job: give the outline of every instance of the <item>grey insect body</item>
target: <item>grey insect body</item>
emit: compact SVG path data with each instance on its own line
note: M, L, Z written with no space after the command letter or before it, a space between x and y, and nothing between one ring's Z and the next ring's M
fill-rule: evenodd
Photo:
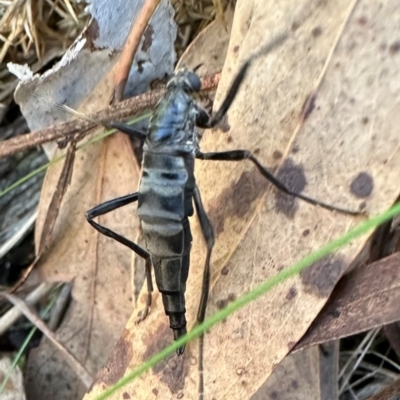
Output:
M194 159L207 160L235 161L248 160L254 164L262 175L281 191L312 204L347 214L357 215L359 212L336 207L293 191L277 178L248 150L236 150L204 153L199 150L197 127L212 128L220 122L228 110L237 93L250 65L250 59L242 67L233 82L219 110L211 116L195 102L191 94L200 90L201 84L199 77L195 73L185 69L178 70L167 84L167 91L154 110L147 134L122 123L114 122L109 125L144 141L141 184L138 192L105 202L93 208L86 213L87 221L101 233L118 241L145 259L147 288L146 307L139 317L138 321L143 320L148 314L151 304L151 294L153 290L151 271L153 266L157 286L162 295L163 304L176 340L186 333L185 302L185 290L189 271L192 237L188 217L193 216L195 206L202 233L207 245L207 249L200 302L197 318L197 322L202 322L205 317L209 291L211 253L214 243L214 235L212 226L204 209L194 175ZM94 218L138 200L138 212L146 245L146 249L96 222ZM184 353L184 346L177 350L178 356ZM198 362L202 371L202 357Z
M158 105L151 119L149 130L143 150L143 172L139 189L138 206L138 215L141 221L142 230L148 251L151 255L157 286L162 295L165 312L168 316L176 339L186 333L185 304L185 291L189 268L192 237L188 217L193 215L193 193L195 188L194 165L195 155L198 148L197 133L195 129L199 108L187 91L192 90L188 76L201 86L197 76L184 69L179 71L169 83L167 93Z

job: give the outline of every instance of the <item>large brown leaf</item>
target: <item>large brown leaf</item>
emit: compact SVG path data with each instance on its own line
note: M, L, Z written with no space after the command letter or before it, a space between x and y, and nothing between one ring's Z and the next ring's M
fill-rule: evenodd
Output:
M389 207L398 195L400 160L396 155L398 151L398 128L400 120L400 60L397 12L398 4L393 0L377 3L365 1L349 3L345 1L327 2L315 1L283 2L242 0L238 2L218 99L222 97L239 67L249 56L282 33L290 36L278 49L256 60L229 113L223 130L207 132L201 145L203 151L247 148L255 152L265 165L279 169L279 175L297 190L339 206L356 209L363 205L371 216ZM217 237L213 260L213 287L209 302L208 315L229 300L246 292L317 248L347 231L362 219L342 215L284 197L264 181L251 163L203 162L197 166L196 175L205 204L213 223ZM246 399L252 395L302 336L322 307L339 278L365 243L366 237L317 263L298 276L287 281L210 331L205 339L205 382L206 398ZM131 320L109 363L109 369L118 359L120 369L114 374L101 373L92 394L109 385L170 342L172 336L162 309L160 296L156 293L151 315L135 330ZM173 356L126 387L115 397L150 398L158 393L163 399L184 395L186 399L197 398L197 347L195 343L188 346L184 358ZM195 322L205 256L205 247L195 218L193 222L195 235L187 293L187 317L190 322Z
M101 202L137 191L139 171L128 137L121 134L116 134L103 141L79 150L76 155L71 182L58 208L50 212L56 219L50 247L39 262L38 270L45 281L71 281L73 285L71 306L57 334L60 341L82 364L93 377L105 362L112 347L117 341L134 307L133 302L131 271L131 250L97 233L85 220L85 212ZM108 105L116 83L113 67L117 63L120 49L143 2L128 2L120 0L118 5L114 0L97 11L89 28L58 65L41 77L37 76L21 85L16 95L32 129L39 129L69 116L50 105L31 96L32 92L50 102L64 103L85 112L103 109ZM28 393L31 398L53 398L74 399L82 396L87 389L80 381L80 376L66 364L61 353L57 352L51 344L44 339L39 348L30 355L28 369ZM139 67L137 62L132 70L137 72L134 91L147 88L151 79L159 78L171 70L174 58L173 43L175 28L170 5L165 1L157 10L139 46L138 56L143 65ZM135 214L135 206L131 205L99 218L99 222L134 240L138 233L138 220ZM42 191L36 230L36 240L43 236L44 222L49 212L49 206L59 179L63 163L58 163L48 170Z

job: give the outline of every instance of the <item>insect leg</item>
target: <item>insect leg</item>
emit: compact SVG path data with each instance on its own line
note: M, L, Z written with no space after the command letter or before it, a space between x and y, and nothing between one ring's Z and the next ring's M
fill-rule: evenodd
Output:
M93 218L107 213L124 206L132 203L138 200L138 192L131 194L104 202L86 212L86 219L96 230L102 234L115 240L129 248L145 260L145 265L147 285L147 290L146 305L144 310L142 310L138 316L137 323L145 319L149 312L152 300L153 287L151 273L151 256L147 251L135 243L113 231L108 228L101 225L94 221Z
M201 296L197 317L197 322L201 324L204 320L208 301L210 281L210 262L212 249L214 245L214 234L212 225L204 209L201 199L200 192L196 184L193 194L195 205L201 228L202 233L207 245L207 252L203 276ZM204 335L201 335L199 339L199 399L203 399L204 395L203 361L204 347Z
M234 79L228 92L221 106L217 112L216 112L210 117L205 110L201 109L200 110L197 118L196 125L201 128L210 128L214 127L219 124L227 112L233 101L247 73L248 69L251 65L252 59L245 62L238 73Z
M363 212L350 210L334 206L293 191L288 188L285 184L273 175L267 168L263 166L251 152L247 150L231 150L233 151L215 152L203 153L199 150L196 154L196 158L203 160L237 161L239 161L247 159L253 162L263 176L276 187L283 192L303 200L311 204L319 206L332 211L336 211L344 214L353 215L359 215Z
M144 140L146 137L146 132L137 129L132 127L129 125L115 121L110 122L106 125L129 135L134 137L138 139Z
M214 235L213 228L209 219L205 211L203 206L199 189L196 184L193 194L194 196L194 201L198 218L200 223L202 233L207 245L207 252L204 271L203 275L202 288L201 298L197 318L197 322L202 323L204 320L207 304L209 291L210 275L210 261L212 249L214 245Z

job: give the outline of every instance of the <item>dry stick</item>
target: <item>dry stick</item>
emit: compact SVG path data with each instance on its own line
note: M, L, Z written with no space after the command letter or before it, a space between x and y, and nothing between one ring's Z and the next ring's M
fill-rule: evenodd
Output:
M27 278L42 256L50 246L52 242L52 234L59 212L59 208L64 195L72 176L75 155L76 145L76 140L73 140L69 145L61 174L51 200L43 226L37 254L33 262L24 271L19 279L8 292L13 292L26 281Z
M46 143L51 141L70 138L70 136L80 131L86 131L86 134L91 132L89 130L97 126L92 122L79 119L75 119L54 125L47 128L16 137L0 142L0 158L17 153L26 149ZM92 119L105 123L115 120L125 120L134 117L155 106L161 97L165 93L165 89L157 89L146 93L123 101L90 115ZM218 85L220 77L220 73L206 77L202 82L202 91L214 91Z
M28 306L32 306L48 295L48 293L58 284L54 283L50 283L44 282L37 287L30 293L26 297L25 301ZM1 316L0 321L0 336L8 329L23 315L21 311L16 307L14 307L8 311L3 315Z
M61 203L68 186L69 186L72 177L76 146L76 140L74 139L69 144L60 177L58 180L56 188L51 199L43 226L37 253L37 258L39 258L49 247L51 243L52 234L59 211Z
M51 332L43 321L37 316L35 312L30 309L23 300L12 294L2 293L2 295L21 311L27 319L29 319L38 329L42 331L45 336L55 345L57 349L61 351L65 357L66 360L76 373L76 374L87 389L90 387L93 381L93 378L81 363L75 358L73 354L68 351L57 339L53 332Z
M51 309L50 316L49 320L47 324L50 330L54 331L60 326L63 317L70 301L71 297L72 288L70 283L64 283Z
M125 87L138 46L150 19L154 13L160 2L160 0L146 0L141 9L133 25L126 41L119 60L114 69L114 88L113 103L119 102L122 100Z
M35 131L28 134L6 140L0 143L0 158L9 155L13 154L31 147L43 144L55 140L64 139L78 132L93 128L96 124L85 120L76 119L57 124L39 131ZM154 106L164 92L164 90L157 90L127 100L90 115L92 118L104 122L108 122L114 120L123 120L139 114L145 110Z

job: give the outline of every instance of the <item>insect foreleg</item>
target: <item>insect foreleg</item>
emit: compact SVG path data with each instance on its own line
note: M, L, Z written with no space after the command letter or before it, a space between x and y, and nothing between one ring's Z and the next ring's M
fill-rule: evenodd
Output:
M203 153L199 150L196 154L196 158L203 160L237 161L248 159L254 163L262 175L276 187L283 192L303 200L311 204L319 206L332 211L336 211L344 214L353 215L359 215L363 212L350 210L334 206L330 204L320 201L299 193L297 193L291 190L281 181L272 174L267 168L263 166L251 152L247 150L231 150L233 151Z
M152 300L153 287L151 273L151 258L149 253L144 249L135 243L113 231L108 228L101 225L94 221L93 218L107 213L134 202L138 200L138 192L107 201L93 208L86 212L86 219L96 230L102 234L115 240L129 248L145 260L147 287L148 293L147 293L145 309L141 311L136 322L139 322L146 318L149 312Z
M251 64L252 59L250 59L242 66L239 72L232 83L230 88L221 106L217 112L210 116L203 110L200 111L196 122L197 126L201 128L210 128L214 127L219 124L227 112L233 101L242 83Z
M137 129L132 127L132 126L122 123L120 123L116 121L113 121L107 124L110 128L114 128L122 132L134 137L138 139L144 140L146 137L146 132Z

